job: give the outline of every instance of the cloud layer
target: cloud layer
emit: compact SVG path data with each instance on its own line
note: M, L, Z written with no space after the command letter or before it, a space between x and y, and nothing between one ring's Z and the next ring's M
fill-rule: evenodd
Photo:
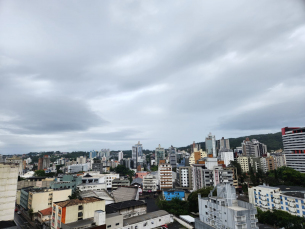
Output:
M172 2L156 1L151 2L135 1L92 1L88 4L81 1L26 1L9 0L0 2L0 154L25 153L30 151L53 150L63 151L100 149L105 147L113 149L128 149L140 139L146 149L154 149L160 142L164 147L188 145L193 141L202 141L210 131L218 137L234 137L258 133L278 132L283 126L304 126L305 108L305 5L303 0L240 1L176 1Z

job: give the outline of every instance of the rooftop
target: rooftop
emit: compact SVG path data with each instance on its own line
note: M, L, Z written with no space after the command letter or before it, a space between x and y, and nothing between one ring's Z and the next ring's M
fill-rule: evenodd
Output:
M101 183L96 182L92 183L82 183L76 186L84 186L97 185L105 185L105 183Z
M53 214L52 213L52 207L42 210L39 211L41 214L45 216Z
M289 196L294 197L305 199L305 193L301 192L287 192L283 193L285 196Z
M84 204L100 201L102 201L104 200L96 197L85 197L81 199L75 199L63 201L57 202L55 202L55 204L61 207L67 207L75 205Z
M147 205L145 202L138 200L127 200L129 201L117 202L119 203L114 203L107 205L106 206L106 212L107 214L117 212L122 209L123 209L136 206Z
M300 186L292 186L280 185L275 188L281 188L279 189L283 192L288 191L290 192L291 191L301 191L305 192L305 188Z
M106 190L86 190L88 191L84 191L80 192L80 194L82 198L87 197L97 197L101 199L108 200L114 200L108 193Z
M264 185L259 185L257 186L256 187L256 188L260 188L258 187L263 188L276 189L280 188L279 187L275 187ZM254 186L254 188L255 188L255 187Z
M161 210L153 212L138 216L126 219L123 220L123 226L131 225L134 224L148 220L162 216L168 215L169 213L163 210Z
M94 218L92 217L93 218L89 218L81 220L79 220L71 223L63 224L70 227L71 228L79 228L83 226L90 225L94 222Z
M131 200L135 200L137 198L138 188L139 187L120 187L118 188L112 193L114 198L115 202L119 202Z

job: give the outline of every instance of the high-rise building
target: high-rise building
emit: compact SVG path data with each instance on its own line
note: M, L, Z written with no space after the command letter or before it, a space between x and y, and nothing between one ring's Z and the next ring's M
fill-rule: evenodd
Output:
M7 158L9 157L5 158L5 162L9 163L18 164L19 166L19 175L23 175L23 161L21 157L18 157L14 156L9 158Z
M102 158L102 157L106 157L108 160L110 157L110 149L101 149L99 157Z
M118 153L118 161L120 162L123 158L123 152L121 151L119 152Z
M81 157L77 157L77 164L85 164L87 161L86 156L79 156Z
M225 148L221 148L219 152L220 156L221 156L221 160L223 160L225 165L227 166L232 162L230 161L234 161L234 157L233 150Z
M158 167L158 173L160 181L160 188L161 190L165 188L173 188L172 175L172 167L171 165L166 163L162 164L160 163Z
M217 186L217 196L212 196L213 191L212 190L208 197L203 197L199 194L198 198L199 212L199 220L197 217L195 220L195 228L248 228L259 229L256 225L258 221L256 218L257 209L253 206L255 205L236 199L236 192L234 187L228 184L227 184Z
M45 169L46 169L50 167L50 159L49 155L44 155L43 160L43 166L42 164L44 170Z
M242 172L248 172L249 170L249 166L250 160L249 162L249 157L245 156L241 156L237 158L237 162L241 165Z
M204 152L201 148L200 144L195 144L195 142L194 143L193 141L192 152L189 158L189 163L190 165L197 164L199 159L206 157L207 157L207 154L205 150Z
M90 159L93 158L97 157L98 153L97 151L93 150L89 152L89 155Z
M207 154L213 155L213 157L217 157L216 144L215 135L212 135L210 132L209 135L206 137L205 144Z
M38 158L38 170L43 170L43 158Z
M139 164L138 163L142 157L143 156L142 143L141 145L139 140L137 145L136 143L133 147L132 145L132 159L133 159L135 163L134 167L135 167Z
M155 176L149 174L149 175L144 176L143 179L143 192L156 192L157 190L157 180Z
M264 144L259 142L258 140L254 139L251 140L247 137L242 143L242 149L243 155L247 156L260 157L261 157L267 154L267 146Z
M155 157L156 165L159 165L159 161L162 160L166 159L165 158L165 149L160 147L162 146L159 144L159 145L155 150Z
M284 127L286 128L282 128L282 136L284 151L284 153L286 157L286 164L287 166L296 170L300 172L305 173L305 127Z
M172 146L169 148L169 154L168 152L169 157L169 161L172 167L176 167L177 163L177 161L176 148Z
M17 163L7 163L1 162L0 165L0 186L1 190L0 201L1 205L0 210L0 223L1 225L1 221L9 221L14 220L14 215L15 203L17 191L17 185L19 169L19 164Z
M230 146L229 139L224 139L224 137L222 137L219 141L220 145L220 149L225 148L226 149L230 149Z
M176 171L177 175L177 183L179 186L179 188L185 189L189 189L189 190L193 189L192 178L192 167L190 166L179 166Z

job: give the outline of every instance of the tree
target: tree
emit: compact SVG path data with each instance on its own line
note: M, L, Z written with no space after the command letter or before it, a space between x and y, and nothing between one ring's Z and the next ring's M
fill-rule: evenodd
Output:
M44 170L36 170L34 174L34 176L46 176L46 174Z
M132 178L135 174L136 173L132 170L131 170L123 165L119 165L114 169L116 173L118 173L123 176L128 176L129 182L130 180L130 184L132 182Z
M33 214L34 216L33 209L29 209L29 211L28 211L30 219L33 220Z
M189 214L188 209L189 202L188 201L184 201L178 198L179 197L174 198L170 201L163 200L165 199L161 197L160 196L158 200L157 198L157 203L156 203L159 208L164 210L170 213L178 216L179 215L184 215Z
M213 187L206 187L208 188L203 188L193 192L189 195L187 200L189 203L189 212L198 212L198 194L201 194L201 197L208 197L209 194L212 189L213 191ZM213 195L216 195L216 189L215 192L214 191Z
M158 166L154 165L152 165L150 169L152 171L158 171Z
M77 187L73 192L72 195L68 196L70 200L73 199L79 199L80 197L80 193Z

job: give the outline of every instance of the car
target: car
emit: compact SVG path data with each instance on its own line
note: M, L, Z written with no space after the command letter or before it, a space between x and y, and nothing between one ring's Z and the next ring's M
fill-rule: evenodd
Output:
M18 212L18 208L15 208L15 212Z
M17 214L20 215L21 213L22 212L18 211Z

